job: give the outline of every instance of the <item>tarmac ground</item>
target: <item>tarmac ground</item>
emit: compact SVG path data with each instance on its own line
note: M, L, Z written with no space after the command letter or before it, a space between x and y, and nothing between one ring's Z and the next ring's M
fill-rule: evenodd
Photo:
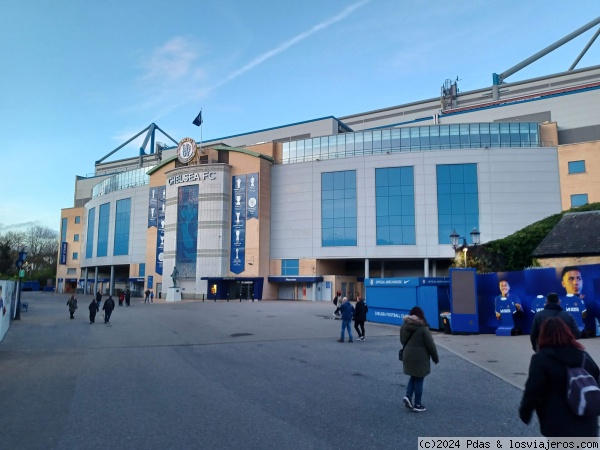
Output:
M0 345L0 448L37 449L100 449L104 448L155 449L208 448L239 449L392 449L417 447L417 437L540 436L536 419L528 426L520 422L517 411L532 352L528 336L454 335L433 332L441 359L425 381L423 401L428 410L419 414L404 408L402 401L408 380L398 359L399 327L367 322L365 342L338 343L341 322L331 319L334 307L330 302L258 301L205 302L189 301L170 303L157 299L150 305L135 297L129 307L116 307L109 325L98 314L95 325L89 324L87 307L92 296L79 296L79 308L71 321L66 304L69 295L23 292L22 299L29 302L29 311L21 313L21 321L14 321ZM600 360L600 339L582 341L595 360Z

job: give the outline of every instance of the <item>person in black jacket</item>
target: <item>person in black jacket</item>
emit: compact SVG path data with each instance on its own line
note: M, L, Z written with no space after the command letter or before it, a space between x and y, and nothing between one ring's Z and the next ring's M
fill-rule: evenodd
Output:
M368 307L364 301L364 299L359 296L355 307L354 318L354 328L359 336L358 341L365 341L365 332L364 323L365 323L368 310Z
M103 311L104 309L105 318L104 323L109 323L110 319L110 317L115 306L114 300L113 299L111 295L109 295L108 299L104 302Z
M98 310L98 308L96 298L92 298L92 300L89 306L89 314L90 324L93 324L95 321L95 317Z
M547 437L598 437L598 416L585 417L576 415L569 406L567 400L567 367L580 367L585 358L584 369L598 381L600 376L600 369L588 353L583 350L583 346L576 340L569 326L560 317L550 317L544 321L541 327L538 343L538 352L532 356L529 369L529 373L519 410L519 416L524 423L529 424L534 410L538 416L541 434Z
M572 333L578 340L580 336L580 332L576 322L572 315L563 309L560 305L560 299L556 293L547 294L546 303L543 310L537 312L534 317L530 334L530 338L533 350L537 351L537 343L542 323L547 319L551 317L559 317L568 325Z

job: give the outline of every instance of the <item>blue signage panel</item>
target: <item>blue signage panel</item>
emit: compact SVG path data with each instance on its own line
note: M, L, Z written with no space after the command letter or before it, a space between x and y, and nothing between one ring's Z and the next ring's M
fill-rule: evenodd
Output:
M258 219L259 190L259 174L257 173L247 174L247 219Z
M58 262L62 265L65 265L67 260L68 244L66 241L61 242L60 262Z
M165 218L166 186L161 186L156 188L158 192L157 207L157 235L156 248L155 271L158 275L163 275L164 247L165 225Z
M158 209L158 187L151 187L149 191L148 217L148 223L147 228L157 227Z
M403 317L409 313L410 309L393 309L387 308L373 307L370 303L367 315L367 320L371 322L386 323L396 325L402 325L403 321Z
M148 289L153 289L153 276L148 276L147 285Z
M413 277L407 277L405 278L369 278L364 280L365 287L366 286L391 287L414 287L419 285L419 278Z
M245 241L246 219L246 175L232 176L232 205L231 228L230 261L230 270L232 273L239 274L245 270Z

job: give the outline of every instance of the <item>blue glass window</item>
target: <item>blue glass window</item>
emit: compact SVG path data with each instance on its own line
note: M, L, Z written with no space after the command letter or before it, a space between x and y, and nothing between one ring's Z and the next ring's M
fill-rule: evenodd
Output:
M73 260L78 260L78 252L73 252L72 257Z
M198 214L199 208L198 203L199 185L191 185L178 187L177 222L176 266L181 277L195 277L196 273L197 245L198 237Z
M413 167L395 167L376 169L375 174L376 206L376 235L377 245L416 245L415 228L414 182L414 172Z
M580 173L584 173L586 170L585 164L585 160L582 160L578 161L574 161L568 162L568 173L571 174Z
M93 240L95 224L95 208L91 208L88 212L87 228L86 239L86 258L93 258Z
M128 255L130 227L130 214L131 198L119 200L116 203L115 229L114 244L114 255Z
M107 256L108 244L109 221L110 217L110 203L106 203L101 205L100 204L99 213L98 228L97 251L97 257Z
M571 196L571 207L578 207L583 205L588 204L588 194L574 194L572 195Z
M75 223L78 224L80 223L80 216L75 216Z
M455 230L461 236L471 239L470 232L475 228L479 228L478 180L476 164L456 164L452 165L440 165L436 166L437 172L438 227L438 244L450 244L450 234Z
M140 263L139 266L139 272L138 276L140 277L144 277L145 275L145 263Z
M67 234L68 220L67 218L62 218L61 223L61 240L62 242L66 242L67 238Z
M281 275L286 276L299 275L299 260L297 259L283 259L282 262L281 271Z
M79 242L79 234L74 234L74 242Z
M357 218L356 195L356 171L340 171L340 172L321 173L321 187L322 235L322 246L326 247L331 246L357 246Z

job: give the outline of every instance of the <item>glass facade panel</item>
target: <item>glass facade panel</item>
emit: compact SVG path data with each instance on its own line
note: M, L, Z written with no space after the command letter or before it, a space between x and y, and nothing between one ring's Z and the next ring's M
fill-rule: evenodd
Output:
M108 252L108 234L109 230L110 208L110 203L107 203L100 205L99 210L98 228L97 247L97 257L102 257L107 256Z
M114 175L102 181L95 186L92 191L92 199L102 195L119 190L126 189L138 186L149 184L149 177L146 173L153 167L143 167L145 168L136 169Z
M376 245L416 245L415 226L414 185L414 168L410 167L381 168L375 170L376 206Z
M127 255L129 246L130 224L131 198L119 200L116 203L115 227L114 234L114 248L113 253L115 256L120 255Z
M139 266L139 271L138 276L140 277L144 277L145 275L145 263L140 263Z
M588 194L573 194L575 195L571 195L571 207L576 207L584 205L588 203Z
M86 240L87 238L86 245L86 258L93 258L93 240L95 224L95 208L91 208L88 212L87 227Z
M198 212L199 208L198 201L199 185L192 185L188 186L178 187L177 219L176 264L179 274L183 278L196 277L197 242L198 238Z
M454 164L452 165L440 165L436 166L437 178L438 222L438 244L450 244L450 235L455 229L460 236L467 238L468 243L471 238L470 233L474 228L479 227L477 164Z
M510 123L480 123L377 129L351 133L347 133L283 143L282 158L283 163L303 162L318 159L329 159L374 154L390 151L422 151L443 149L505 147L539 147L538 123L532 122L512 122ZM136 185L137 180L128 185L118 182L119 186ZM98 187L103 183L116 184L108 179L96 186ZM114 186L105 191L114 190Z
M62 218L61 223L61 240L62 242L66 242L67 238L68 218Z
M321 192L322 202L321 206L322 218L322 246L326 247L331 246L357 246L357 235L356 220L357 216L356 197L356 171L341 171L339 172L330 172L321 174Z
M299 275L299 259L284 259L281 263L281 276L295 276Z
M578 161L574 161L568 162L568 173L571 174L580 173L584 173L586 170L585 164L585 160L582 160Z

